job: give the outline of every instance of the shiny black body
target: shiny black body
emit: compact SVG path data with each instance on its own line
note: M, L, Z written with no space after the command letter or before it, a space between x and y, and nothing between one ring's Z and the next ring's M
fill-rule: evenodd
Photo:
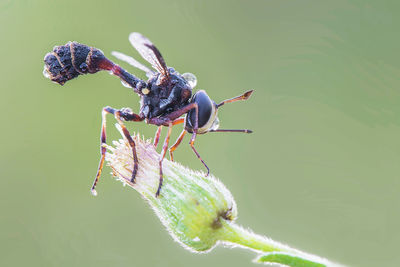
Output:
M162 126L168 126L168 132L164 142L159 163L160 171L160 180L156 195L159 196L163 181L162 162L168 148L172 127L185 122L185 128L174 145L169 148L171 160L173 160L173 152L181 142L186 132L192 133L190 144L191 148L207 169L207 176L209 169L196 150L194 146L196 135L211 132L237 132L250 133L250 130L218 130L219 122L217 115L217 111L219 107L227 103L248 99L253 91L247 91L243 95L223 101L218 105L210 99L204 90L200 90L192 98L192 90L195 86L197 81L194 75L189 73L180 74L172 68L167 67L161 54L151 41L139 33L131 33L129 39L132 45L147 62L151 64L153 70L151 70L134 59L119 52L113 52L114 56L146 72L147 82L140 79L131 74L104 56L103 52L99 49L75 42L70 42L65 45L54 47L53 51L47 54L44 59L45 65L43 74L57 84L63 85L68 81L84 74L92 74L102 70L107 71L120 78L124 85L131 88L141 97L139 114L134 113L130 108L115 109L108 106L102 109L102 124L100 137L101 143L100 149L101 156L96 176L91 189L93 195L97 194L95 188L103 168L106 152L106 115L111 113L115 117L125 138L132 150L134 164L130 182L134 184L139 164L136 152L136 143L122 121L146 121L146 123L159 126L154 141L154 146L158 144ZM186 115L185 119L180 116Z
M123 82L133 88L141 97L140 117L144 119L151 119L157 117L164 116L183 107L188 104L192 94L192 90L187 81L177 72L172 68L166 68L167 75L158 72L154 72L147 82L137 78L105 57L101 50L74 42L70 42L65 45L55 47L52 52L48 53L44 58L45 66L45 75L55 82L63 85L70 80L87 73L93 74L101 70L111 71L114 75L119 76ZM143 93L144 88L148 88L148 94Z
M102 51L96 48L75 42L68 42L66 45L54 47L52 52L46 54L44 60L45 64L44 75L60 85L64 85L68 81L84 74L93 74L102 70L112 70L108 68L113 67L113 63L105 57ZM140 84L142 81L121 68L119 76L128 84L133 87L144 86L144 84Z
M147 119L163 116L182 108L188 104L192 94L192 90L185 79L177 72L172 68L168 68L169 74L169 79L166 79L161 73L157 73L147 81L147 87L149 90L149 94L142 94L141 98L141 102L140 114L144 116Z

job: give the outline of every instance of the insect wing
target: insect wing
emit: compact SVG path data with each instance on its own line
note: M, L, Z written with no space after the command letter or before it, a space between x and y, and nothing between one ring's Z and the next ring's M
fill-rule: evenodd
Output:
M151 41L139 33L134 32L130 34L129 39L129 40L134 47L146 61L148 61L152 66L155 69L161 73L166 76L168 76L168 72L167 67L163 58L161 54L157 48L155 47Z
M150 69L139 62L137 61L133 58L122 53L116 51L112 51L111 54L118 59L127 63L134 67L135 67L145 72L147 77L150 77L154 75L154 71L150 70Z

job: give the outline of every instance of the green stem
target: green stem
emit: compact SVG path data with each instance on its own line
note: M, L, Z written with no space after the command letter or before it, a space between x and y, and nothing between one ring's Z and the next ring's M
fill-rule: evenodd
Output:
M226 242L234 244L253 250L260 253L265 252L275 252L282 251L280 252L300 253L296 250L276 242L270 239L263 236L258 235L237 225L237 224L224 221L223 233L221 239Z
M260 256L255 260L256 262L273 263L277 263L288 266L299 267L324 267L342 266L335 263L329 262L328 260L294 249L263 236L258 235L232 222L226 221L222 221L223 226L220 233L220 240L228 244L238 245L238 246L252 250L260 254Z

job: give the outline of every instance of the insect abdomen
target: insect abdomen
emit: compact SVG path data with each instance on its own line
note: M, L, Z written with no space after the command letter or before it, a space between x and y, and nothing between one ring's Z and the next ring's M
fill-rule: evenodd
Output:
M106 70L109 65L113 65L104 55L100 50L92 47L75 42L68 42L66 45L54 47L53 51L47 54L44 59L45 64L44 75L53 81L62 85L66 82L82 74L91 73L95 73L101 70Z

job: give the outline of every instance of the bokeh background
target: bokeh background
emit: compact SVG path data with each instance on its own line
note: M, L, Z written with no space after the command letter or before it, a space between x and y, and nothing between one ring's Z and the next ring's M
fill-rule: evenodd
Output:
M139 108L138 97L107 73L84 76L70 82L62 87L42 77L43 56L55 46L74 40L101 48L108 56L113 49L140 58L127 40L129 32L138 31L149 37L163 53L167 63L181 72L192 72L198 76L198 89L205 89L216 102L239 94L248 89L256 89L250 101L226 105L220 111L221 127L254 129L253 135L210 133L197 139L197 148L215 175L224 181L237 200L240 224L292 246L352 266L399 266L400 174L400 5L398 1L351 0L327 1L278 1L273 0L231 1L164 0L154 1L88 1L0 0L0 80L1 131L0 170L1 209L0 226L0 266L252 266L253 253L237 249L218 248L206 255L191 254L172 240L148 206L136 192L111 179L107 168L98 187L99 196L93 198L89 191L99 160L99 135L102 106ZM176 159L194 169L203 168L188 146L188 137L176 153ZM156 127L143 124L129 124L129 129L152 138ZM109 140L120 138L109 117ZM124 67L143 78L143 73L122 63ZM180 131L179 125L174 131L174 139Z

